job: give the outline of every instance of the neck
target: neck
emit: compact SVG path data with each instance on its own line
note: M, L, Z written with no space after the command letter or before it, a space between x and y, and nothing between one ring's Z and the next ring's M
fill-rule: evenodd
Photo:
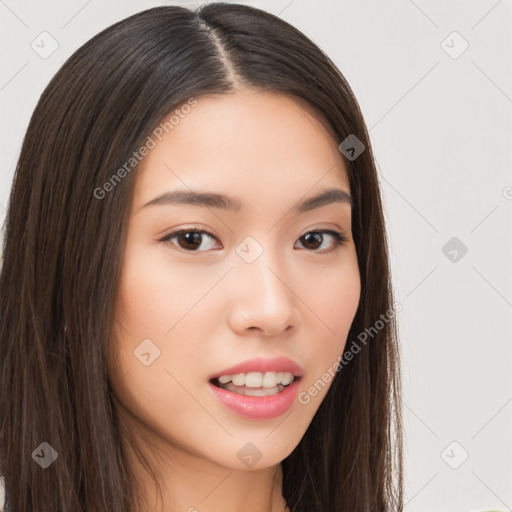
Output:
M213 512L220 510L227 512L290 512L282 495L282 467L280 463L264 469L242 470L225 467L182 448L172 446L160 438L144 435L144 439L151 441L139 446L138 455L133 448L135 443L124 440L123 445L131 476L134 510L142 512ZM149 465L151 472L146 469Z

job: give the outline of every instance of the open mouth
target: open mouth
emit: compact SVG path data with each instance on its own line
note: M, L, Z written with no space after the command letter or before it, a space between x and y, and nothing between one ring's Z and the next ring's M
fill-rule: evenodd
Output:
M247 396L269 396L278 394L294 382L301 378L290 374L282 374L281 372L273 376L267 376L264 382L258 382L258 377L253 378L249 377L245 382L245 374L230 376L223 376L219 378L211 379L209 382L215 386L230 392Z

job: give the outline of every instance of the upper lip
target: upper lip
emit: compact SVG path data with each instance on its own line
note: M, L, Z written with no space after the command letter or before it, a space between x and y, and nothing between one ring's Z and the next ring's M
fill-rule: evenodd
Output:
M216 373L210 376L210 380L216 379L223 375L233 375L242 373L257 372L265 373L266 372L287 372L291 373L297 377L301 377L303 374L303 370L301 366L295 362L283 356L272 358L257 358L245 361Z

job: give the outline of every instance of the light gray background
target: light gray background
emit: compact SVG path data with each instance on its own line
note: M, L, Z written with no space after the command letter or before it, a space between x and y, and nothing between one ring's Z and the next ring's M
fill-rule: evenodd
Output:
M245 2L277 14L303 31L330 55L352 86L364 113L378 162L389 232L396 298L404 306L399 315L404 374L406 447L406 511L469 511L489 508L508 509L512 507L512 452L511 319L512 305L511 254L512 184L510 147L512 139L511 1L491 0L469 2L399 1L285 1ZM42 91L64 60L89 38L111 24L137 11L171 2L77 0L54 2L0 0L0 31L2 63L0 71L1 139L0 211L3 219L15 165L29 118ZM60 46L45 60L30 47L43 31L48 31ZM465 255L445 255L441 249L455 236L469 249ZM453 58L465 43L453 33L457 31L470 47L457 58ZM456 469L450 467L459 465L466 453L470 456Z

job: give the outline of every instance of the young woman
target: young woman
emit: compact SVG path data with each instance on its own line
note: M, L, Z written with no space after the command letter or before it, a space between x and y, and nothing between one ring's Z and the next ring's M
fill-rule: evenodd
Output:
M382 207L375 165L364 120L351 89L331 60L301 32L272 14L244 5L213 3L194 11L174 6L152 8L114 24L83 45L65 63L42 94L29 125L18 162L6 220L0 295L0 472L5 480L6 510L21 512L131 511L316 512L394 511L402 509L400 386L396 330Z

